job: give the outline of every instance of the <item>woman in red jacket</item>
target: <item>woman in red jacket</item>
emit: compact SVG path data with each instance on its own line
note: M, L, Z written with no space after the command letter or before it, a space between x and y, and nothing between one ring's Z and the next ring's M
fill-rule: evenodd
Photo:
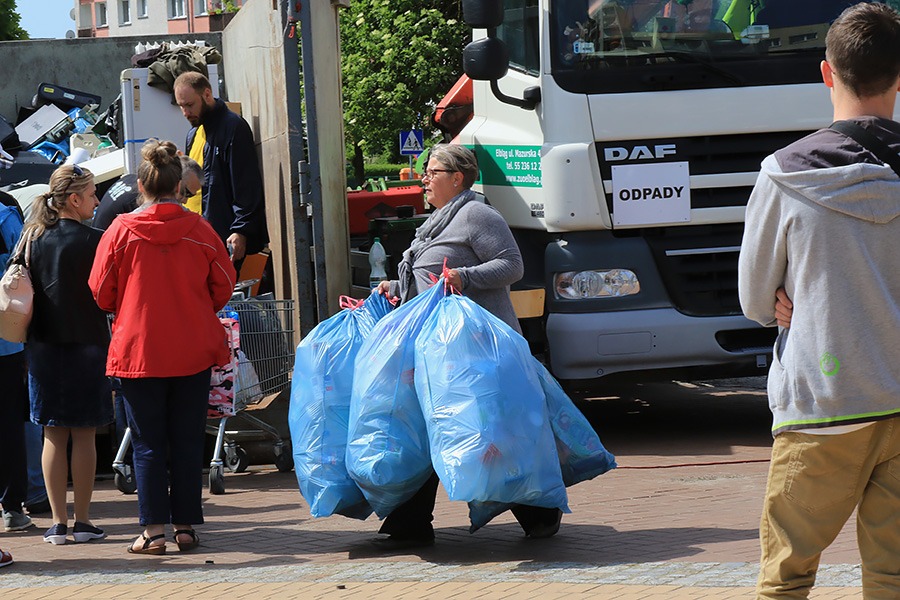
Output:
M106 373L121 379L132 437L140 519L145 531L127 550L135 554L165 554L165 524L173 523L174 540L181 551L194 549L200 542L192 526L203 522L201 495L206 413L211 367L228 361L225 331L215 313L229 301L237 277L224 245L211 226L198 215L185 209L178 197L182 166L173 143L152 140L143 146L137 181L144 203L137 211L117 217L102 237L88 283L100 308L115 313Z

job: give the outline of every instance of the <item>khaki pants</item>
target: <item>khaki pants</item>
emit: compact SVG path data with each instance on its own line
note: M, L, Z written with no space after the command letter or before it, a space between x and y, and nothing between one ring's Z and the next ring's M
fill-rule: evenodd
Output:
M852 513L857 508L857 534L862 563L863 594L866 600L900 599L900 417L894 417L846 434L826 435L786 432L777 436L774 442L760 531L762 555L757 591L758 598L806 598L814 583L821 553L836 537Z

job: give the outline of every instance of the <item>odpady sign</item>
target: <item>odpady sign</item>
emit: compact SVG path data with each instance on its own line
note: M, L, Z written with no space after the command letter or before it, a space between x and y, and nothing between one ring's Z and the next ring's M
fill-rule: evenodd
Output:
M685 186L664 186L662 187L628 188L620 190L619 195L620 200L624 201L657 199L680 198Z

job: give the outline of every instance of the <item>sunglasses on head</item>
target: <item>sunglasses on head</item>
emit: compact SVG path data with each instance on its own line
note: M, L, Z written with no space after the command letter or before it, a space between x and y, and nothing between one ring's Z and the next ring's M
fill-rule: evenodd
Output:
M64 194L68 194L69 189L74 182L80 177L82 177L85 175L84 171L81 167L76 164L72 165L73 172L69 179L65 189Z

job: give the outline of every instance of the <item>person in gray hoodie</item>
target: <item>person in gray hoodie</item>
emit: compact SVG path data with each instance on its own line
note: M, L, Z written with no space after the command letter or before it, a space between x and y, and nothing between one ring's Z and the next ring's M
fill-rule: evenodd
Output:
M745 231L739 262L739 295L744 314L765 326L785 325L784 308L793 305L789 328L780 328L768 380L769 403L773 414L773 450L760 528L761 565L757 588L758 598L806 598L814 583L821 553L833 541L856 508L864 598L900 598L900 560L896 557L900 536L900 335L900 175L875 155L883 153L867 140L864 145L830 127L812 134L766 158L747 207ZM820 65L824 82L830 90L837 129L843 121L859 126L889 147L892 156L900 152L900 124L892 120L900 79L900 14L883 3L862 3L846 9L832 25L826 37L826 60ZM776 313L776 293L784 295Z

